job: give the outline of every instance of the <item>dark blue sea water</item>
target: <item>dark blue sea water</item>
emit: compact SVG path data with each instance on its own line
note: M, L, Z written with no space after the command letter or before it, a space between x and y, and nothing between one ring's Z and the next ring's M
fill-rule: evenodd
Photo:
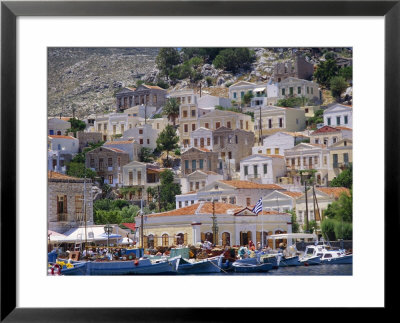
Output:
M239 274L231 272L225 273L221 272L221 273L208 274L211 275L234 275L236 276L243 275L247 276L252 275L267 275L274 276L272 275L293 276L306 276L313 275L344 276L352 276L352 264L326 265L303 266L287 267L280 267L277 269L273 269L267 272L259 273L253 273Z

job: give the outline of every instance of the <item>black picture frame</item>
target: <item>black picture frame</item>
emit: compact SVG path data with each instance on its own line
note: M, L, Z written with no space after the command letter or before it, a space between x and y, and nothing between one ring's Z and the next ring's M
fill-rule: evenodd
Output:
M178 322L211 320L212 321L225 321L237 315L237 311L223 307L211 312L203 309L175 308L142 309L92 308L69 309L65 308L16 308L16 302L16 192L17 188L16 177L16 93L16 19L20 16L384 16L385 20L385 189L385 247L389 244L389 239L398 233L399 192L398 188L399 178L400 131L397 124L400 112L400 5L399 0L391 1L279 1L275 0L247 1L195 1L69 1L64 2L52 1L2 1L1 6L1 250L1 322L82 322L86 321L113 322L171 321ZM388 296L395 285L388 284L388 255L385 248L385 309L390 309L392 304ZM212 313L213 317L209 318L208 313Z

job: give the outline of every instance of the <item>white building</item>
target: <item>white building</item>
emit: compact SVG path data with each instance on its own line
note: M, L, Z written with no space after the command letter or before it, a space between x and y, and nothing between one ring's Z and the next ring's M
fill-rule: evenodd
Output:
M72 127L71 126L70 122L63 120L59 118L49 118L48 121L48 135L65 135L67 134L67 130Z
M273 184L277 182L277 178L280 177L285 176L286 172L285 160L283 156L275 155L269 155L256 154L243 158L240 162L240 179L247 181L252 181L263 184Z
M190 133L190 146L186 148L196 147L205 148L212 151L214 142L213 139L213 130L202 127L199 127L194 131Z
M226 98L209 95L204 95L202 96L197 98L197 104L199 109L202 109L213 108L216 106L221 106L225 108L231 107L231 103L230 99Z
M274 191L263 198L263 209L266 211L270 211L287 212L296 208L296 202L297 198L304 194L300 192L284 191Z
M350 106L343 105L339 104L335 104L324 111L323 117L324 121L324 125L333 126L333 127L342 126L352 128L352 107Z
M252 149L253 154L281 155L282 156L284 155L284 151L287 149L293 148L297 143L308 139L309 138L301 133L295 132L281 132L277 132L263 139L263 146L254 146Z
M323 145L314 144L306 143L301 143L296 146L290 149L285 150L284 155L285 155L286 165L288 172L292 174L293 182L294 184L299 185L301 184L301 180L300 175L298 171L303 170L313 169L317 171L315 174L317 184L325 186L328 184L329 150Z
M204 187L209 184L215 181L223 179L223 175L211 171L197 170L182 178L181 179L181 190L183 195L190 192L196 192ZM177 207L178 209L178 204Z
M75 138L70 136L54 135L48 135L48 169L56 172L65 173L66 171L66 164L78 153L79 149L79 140Z
M137 141L133 140L115 140L117 141L112 141L106 142L103 146L106 148L115 148L120 150L129 154L129 160L132 161L137 161L139 158L140 146Z
M319 85L316 83L302 79L291 77L289 77L279 83L278 82L279 92L279 98L294 97L303 97L309 100L313 103L319 103L321 99L320 94Z
M142 124L144 125L139 125L130 129L126 130L123 134L122 139L125 140L135 140L141 147L145 147L149 148L153 150L157 147L156 141L158 137L158 133L160 133L155 129L153 128L151 124Z
M286 190L282 187L275 184L263 184L240 180L216 180L218 181L211 182L196 192L190 192L176 196L176 207L179 208L197 203L201 201L213 199L220 202L234 204L249 206L254 206L261 197L266 195L275 190Z

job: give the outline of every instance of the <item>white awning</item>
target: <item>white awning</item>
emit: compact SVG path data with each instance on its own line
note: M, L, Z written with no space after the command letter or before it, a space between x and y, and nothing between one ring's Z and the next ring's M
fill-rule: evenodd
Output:
M268 238L269 239L311 239L318 240L318 236L315 234L297 233L288 233L284 234L269 235Z
M266 87L259 87L261 88L257 88L253 89L253 92L261 92L265 91Z

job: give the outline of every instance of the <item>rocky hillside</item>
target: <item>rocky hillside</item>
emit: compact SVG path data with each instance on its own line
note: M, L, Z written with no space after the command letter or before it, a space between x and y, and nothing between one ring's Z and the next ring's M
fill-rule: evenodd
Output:
M139 78L154 69L158 48L49 48L48 53L48 116L55 116L61 113L65 116L72 115L73 108L77 117L82 117L92 113L98 113L116 108L113 94L125 86L134 85Z
M115 109L114 94L126 86L134 86L139 79L147 83L167 82L165 78L161 77L155 63L159 48L50 48L48 52L48 107L50 117L61 113L65 116L72 115L72 109L77 117L83 117L93 113L100 113ZM250 70L240 71L234 74L216 68L210 64L205 64L197 68L202 75L203 79L195 85L188 79L184 79L175 84L170 84L170 90L193 88L198 89L200 83L203 93L228 97L228 85L241 80L256 82L266 82L273 73L273 68L276 63L293 59L293 54L300 50L307 60L317 65L324 54L318 49L304 48L252 48L256 56L256 60L251 66ZM328 48L340 55L352 57L349 50Z

